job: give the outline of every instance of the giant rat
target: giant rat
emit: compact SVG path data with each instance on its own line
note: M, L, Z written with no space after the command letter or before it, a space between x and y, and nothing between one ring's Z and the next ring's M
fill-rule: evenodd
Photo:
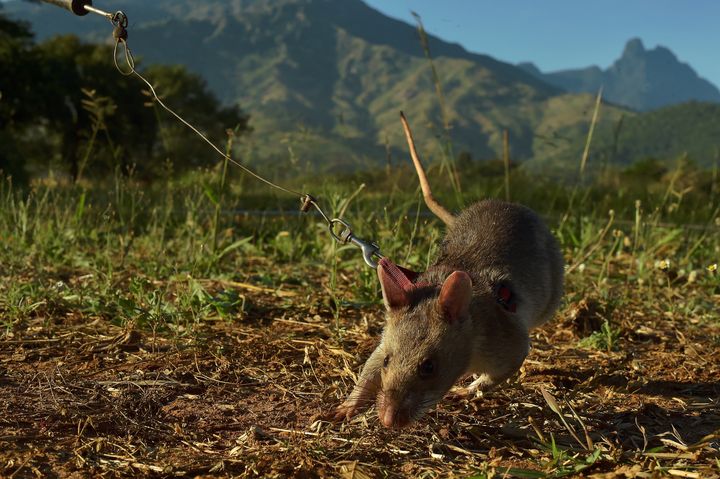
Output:
M557 309L563 292L563 259L556 240L537 214L525 206L497 200L485 200L472 204L455 217L433 198L423 167L418 157L407 121L401 112L401 118L426 204L448 227L437 261L415 279L387 260L381 261L377 269L386 310L386 323L380 343L365 363L355 388L333 414L336 420L352 417L366 409L377 399L378 414L383 425L389 428L399 428L410 424L441 399L459 379L473 374L478 376L468 390L489 389L505 380L520 368L529 350L529 330L549 320Z

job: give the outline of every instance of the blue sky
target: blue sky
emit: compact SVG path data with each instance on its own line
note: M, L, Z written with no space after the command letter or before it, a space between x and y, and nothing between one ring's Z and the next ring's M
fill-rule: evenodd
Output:
M372 7L392 17L414 23L410 11L416 11L422 18L426 30L446 40L459 43L470 51L488 54L498 59L509 62L532 61L544 71L582 67L596 64L604 68L608 66L620 55L627 39L638 36L649 50L659 44L671 49L681 61L688 63L702 76L720 87L720 0L449 0L364 0Z

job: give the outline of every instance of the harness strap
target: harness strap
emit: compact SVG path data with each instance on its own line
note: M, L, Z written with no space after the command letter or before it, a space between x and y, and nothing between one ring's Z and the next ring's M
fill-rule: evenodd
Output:
M415 280L419 277L420 273L408 269L395 264L385 256L378 263L384 270L393 282L403 290L408 292L419 288L431 286L429 283L415 283Z
M420 273L397 265L385 256L377 263L382 266L391 281L404 291L409 292L421 288L433 286L429 283L415 283ZM507 285L501 284L496 289L495 294L497 302L506 310L513 313L517 312L517 305L511 288Z

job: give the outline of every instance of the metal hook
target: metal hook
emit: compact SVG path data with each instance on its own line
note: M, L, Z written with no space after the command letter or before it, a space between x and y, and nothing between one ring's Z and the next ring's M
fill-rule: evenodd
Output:
M129 26L129 21L127 15L122 11L117 11L112 15L111 22L115 26L120 26L125 29Z
M375 243L364 240L355 236L349 224L340 218L331 219L328 226L331 236L338 242L342 244L352 243L360 248L362 252L363 258L367 265L376 270L378 266L378 262L374 258L382 259L384 256L381 254L379 246ZM338 234L335 229L338 224L343 226L343 230Z
M376 270L378 266L378 262L375 258L379 260L385 257L381 254L379 246L375 243L366 241L356 237L351 235L350 241L357 246L361 247L363 258L367 265Z

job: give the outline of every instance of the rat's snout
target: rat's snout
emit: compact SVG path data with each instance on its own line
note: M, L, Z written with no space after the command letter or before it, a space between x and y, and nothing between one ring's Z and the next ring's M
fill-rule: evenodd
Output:
M390 428L401 428L407 426L410 422L410 416L406 408L405 408L400 405L400 401L395 400L386 394L379 404L378 414L380 420L385 427Z
M379 413L380 419L382 423L385 427L390 428L394 427L394 425L397 415L398 411L396 406L392 405L388 405L380 410Z

